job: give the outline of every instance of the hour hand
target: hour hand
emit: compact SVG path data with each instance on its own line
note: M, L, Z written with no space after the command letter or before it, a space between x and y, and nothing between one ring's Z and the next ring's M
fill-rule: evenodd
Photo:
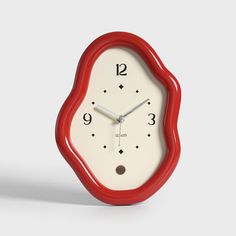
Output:
M120 122L120 116L104 107L99 105L97 105L94 109L107 117L117 122Z

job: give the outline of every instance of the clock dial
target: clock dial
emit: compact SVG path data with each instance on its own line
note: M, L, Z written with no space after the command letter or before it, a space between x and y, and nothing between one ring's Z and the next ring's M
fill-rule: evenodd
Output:
M137 53L130 49L123 47L114 47L106 50L98 57L92 69L87 92L82 103L73 116L70 128L70 138L73 146L83 159L91 171L100 183L110 189L115 190L126 190L138 188L144 184L156 171L163 159L166 153L166 145L163 133L163 121L164 111L166 104L166 91L162 84L156 80L144 61Z

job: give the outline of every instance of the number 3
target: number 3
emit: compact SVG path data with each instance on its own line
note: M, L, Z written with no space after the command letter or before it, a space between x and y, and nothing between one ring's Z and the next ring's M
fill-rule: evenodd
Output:
M152 120L151 124L149 121L148 124L150 125L154 125L155 123L155 117L156 117L154 113L149 113L148 116L151 116L151 122Z

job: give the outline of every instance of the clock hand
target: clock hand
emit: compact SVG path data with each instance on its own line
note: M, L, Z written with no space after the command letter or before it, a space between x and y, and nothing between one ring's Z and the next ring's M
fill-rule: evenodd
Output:
M120 146L121 136L121 130L122 122L119 122L119 141L118 146Z
M117 121L115 122L120 122L121 116L120 116L104 107L103 107L99 105L97 105L94 109L99 112L103 114L109 118L112 118L110 119Z
M151 99L148 99L144 100L144 101L137 105L133 108L127 112L122 116L123 118L127 116L133 112L144 104Z
M119 124L119 141L118 146L120 146L121 140L121 130L122 124L124 121L124 120L123 116L120 116L118 120Z

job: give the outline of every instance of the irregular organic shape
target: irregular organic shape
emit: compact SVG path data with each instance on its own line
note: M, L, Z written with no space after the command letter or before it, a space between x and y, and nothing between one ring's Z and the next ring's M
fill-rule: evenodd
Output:
M89 192L99 199L107 203L118 205L131 204L142 201L154 194L166 181L174 170L179 158L180 146L177 129L177 121L180 103L180 87L176 79L165 67L155 52L144 40L132 34L123 32L113 32L102 36L97 39L86 49L79 62L72 91L62 107L57 119L56 130L56 141L61 152Z

